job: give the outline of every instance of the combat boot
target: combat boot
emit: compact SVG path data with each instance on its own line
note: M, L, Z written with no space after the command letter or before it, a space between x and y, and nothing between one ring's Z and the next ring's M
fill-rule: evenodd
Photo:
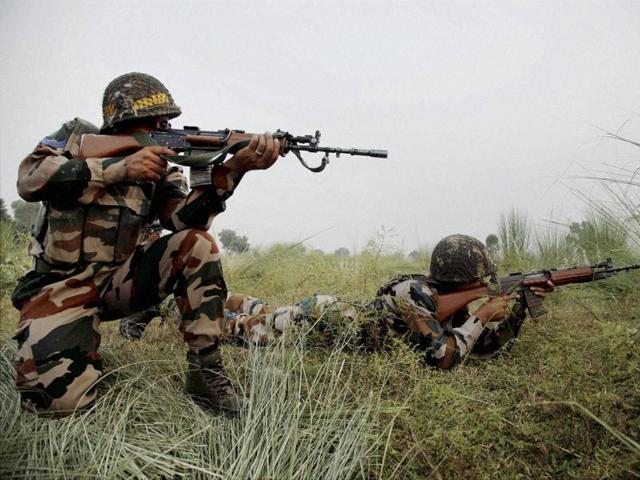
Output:
M197 402L220 412L235 415L242 409L244 402L244 396L236 392L225 373L221 357L221 351L217 349L205 355L197 355L191 352L187 353L188 368L185 385L185 392L194 398Z
M121 319L120 322L119 331L121 335L129 340L140 340L142 337L147 327L155 317L162 317L160 309L158 305L145 309L144 311L135 313L127 317Z

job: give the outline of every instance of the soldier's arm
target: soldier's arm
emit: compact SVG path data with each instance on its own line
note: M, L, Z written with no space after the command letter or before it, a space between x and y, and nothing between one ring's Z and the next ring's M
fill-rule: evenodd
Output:
M31 154L24 159L19 166L17 187L19 195L26 201L69 200L75 200L81 203L90 203L96 198L102 195L107 185L123 181L126 177L126 166L122 157L102 158L91 158L83 160L73 157L71 153L63 148L40 143Z
M407 291L398 291L393 299L398 313L408 329L415 334L420 348L424 353L426 362L430 365L443 369L449 369L457 365L471 349L483 330L483 325L480 319L474 315L469 316L459 327L451 328L436 320L436 303L432 293L429 288L420 282L411 282L411 288Z
M473 347L472 353L485 356L494 356L506 345L510 347L519 334L521 326L526 316L526 312L517 302L508 316L494 328L485 329Z
M521 301L517 301L513 305L510 311L505 315L503 320L493 329L486 329L478 340L473 349L473 353L484 356L496 356L501 348L510 348L519 334L521 326L525 319L527 312L525 303ZM555 287L551 281L548 281L546 287L531 287L531 290L543 300L548 293L555 291ZM503 297L508 302L509 298L513 299L514 295ZM500 301L497 297L492 301Z
M167 175L159 196L160 204L158 209L163 226L174 231L178 231L186 228L195 228L208 229L216 215L224 211L226 198L230 197L245 173L252 170L260 170L268 168L276 161L280 152L280 142L269 133L262 135L253 135L248 145L237 152L233 157L222 164L213 167L212 174L212 186L198 187L182 198L177 193L182 187L176 188L177 177L178 173L174 173L174 177Z
M404 317L410 330L419 335L419 347L424 353L426 362L441 369L450 369L457 365L471 349L484 328L481 321L476 317L472 315L460 327L450 328L438 322L434 317L415 314Z
M212 222L216 215L224 211L226 207L225 201L232 195L242 177L242 173L232 171L223 165L213 166L211 186L196 188L189 191L187 182L179 167L171 167L168 171L166 177L159 183L155 201L158 205L157 209L162 225L169 230L178 231L188 228L198 228L206 230L210 228Z

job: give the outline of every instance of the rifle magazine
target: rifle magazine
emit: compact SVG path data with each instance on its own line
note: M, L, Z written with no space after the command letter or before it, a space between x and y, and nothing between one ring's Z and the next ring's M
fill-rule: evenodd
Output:
M209 165L197 168L193 167L190 168L190 187L193 188L198 187L207 186L212 184L212 179L211 177L212 167Z
M544 305L542 298L538 296L532 291L527 288L524 291L524 296L530 316L533 318L537 318L546 314L548 311Z

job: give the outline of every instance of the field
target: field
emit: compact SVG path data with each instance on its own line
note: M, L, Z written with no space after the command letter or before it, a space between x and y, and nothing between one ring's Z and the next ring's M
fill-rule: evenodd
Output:
M1 230L0 401L0 477L5 478L141 478L308 479L541 478L640 478L640 275L636 272L588 285L563 287L546 302L550 313L536 321L527 320L516 346L495 360L468 360L451 372L426 369L417 354L398 341L377 352L365 353L354 348L347 333L331 342L300 330L276 344L265 348L224 347L224 357L229 373L245 390L251 405L239 420L213 415L195 405L181 392L186 366L184 348L172 321L152 324L141 342L130 342L119 336L115 322L103 324L102 353L107 371L99 386L101 397L90 411L58 421L21 412L13 383L14 342L10 338L18 317L8 298L16 277L28 268L23 239L4 223ZM394 251L384 230L359 253L341 258L307 250L301 245L282 245L225 258L225 273L230 289L255 295L275 304L289 304L313 292L332 293L349 300L368 300L383 282L399 272L424 271L429 261L428 248L412 259ZM609 253L617 263L640 261L634 221L615 222L616 217L594 208L583 223L535 234L527 218L516 212L506 213L498 227L496 254L503 272L598 261Z

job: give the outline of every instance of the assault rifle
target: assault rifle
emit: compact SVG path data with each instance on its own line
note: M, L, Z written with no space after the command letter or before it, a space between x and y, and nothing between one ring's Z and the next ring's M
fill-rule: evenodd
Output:
M487 296L491 297L515 293L519 294L521 302L524 302L531 317L535 318L547 313L541 298L531 291L529 287L546 287L549 280L556 286L590 282L611 277L620 272L626 272L631 270L640 269L640 264L629 265L617 268L613 267L611 257L595 265L556 269L541 270L527 274L513 273L496 279L485 284L479 281L471 284L460 290L439 295L437 301L437 319L443 321L460 309L472 301Z
M240 130L201 131L198 127L186 126L182 129L163 128L154 130L149 133L136 133L129 135L106 135L86 134L82 136L79 155L80 159L127 155L145 146L156 145L164 146L184 155L163 157L172 162L191 167L191 187L211 184L210 173L212 166L223 162L228 154L233 154L248 145L253 134ZM335 154L337 158L342 154L383 158L387 158L388 154L387 150L366 150L351 148L323 147L319 145L321 134L317 130L315 135L295 136L285 131L277 130L272 136L279 139L281 144L280 151L282 155L292 151L303 166L309 170L316 173L322 171L329 162L329 154ZM313 167L307 164L301 155L301 151L324 154L320 165Z

